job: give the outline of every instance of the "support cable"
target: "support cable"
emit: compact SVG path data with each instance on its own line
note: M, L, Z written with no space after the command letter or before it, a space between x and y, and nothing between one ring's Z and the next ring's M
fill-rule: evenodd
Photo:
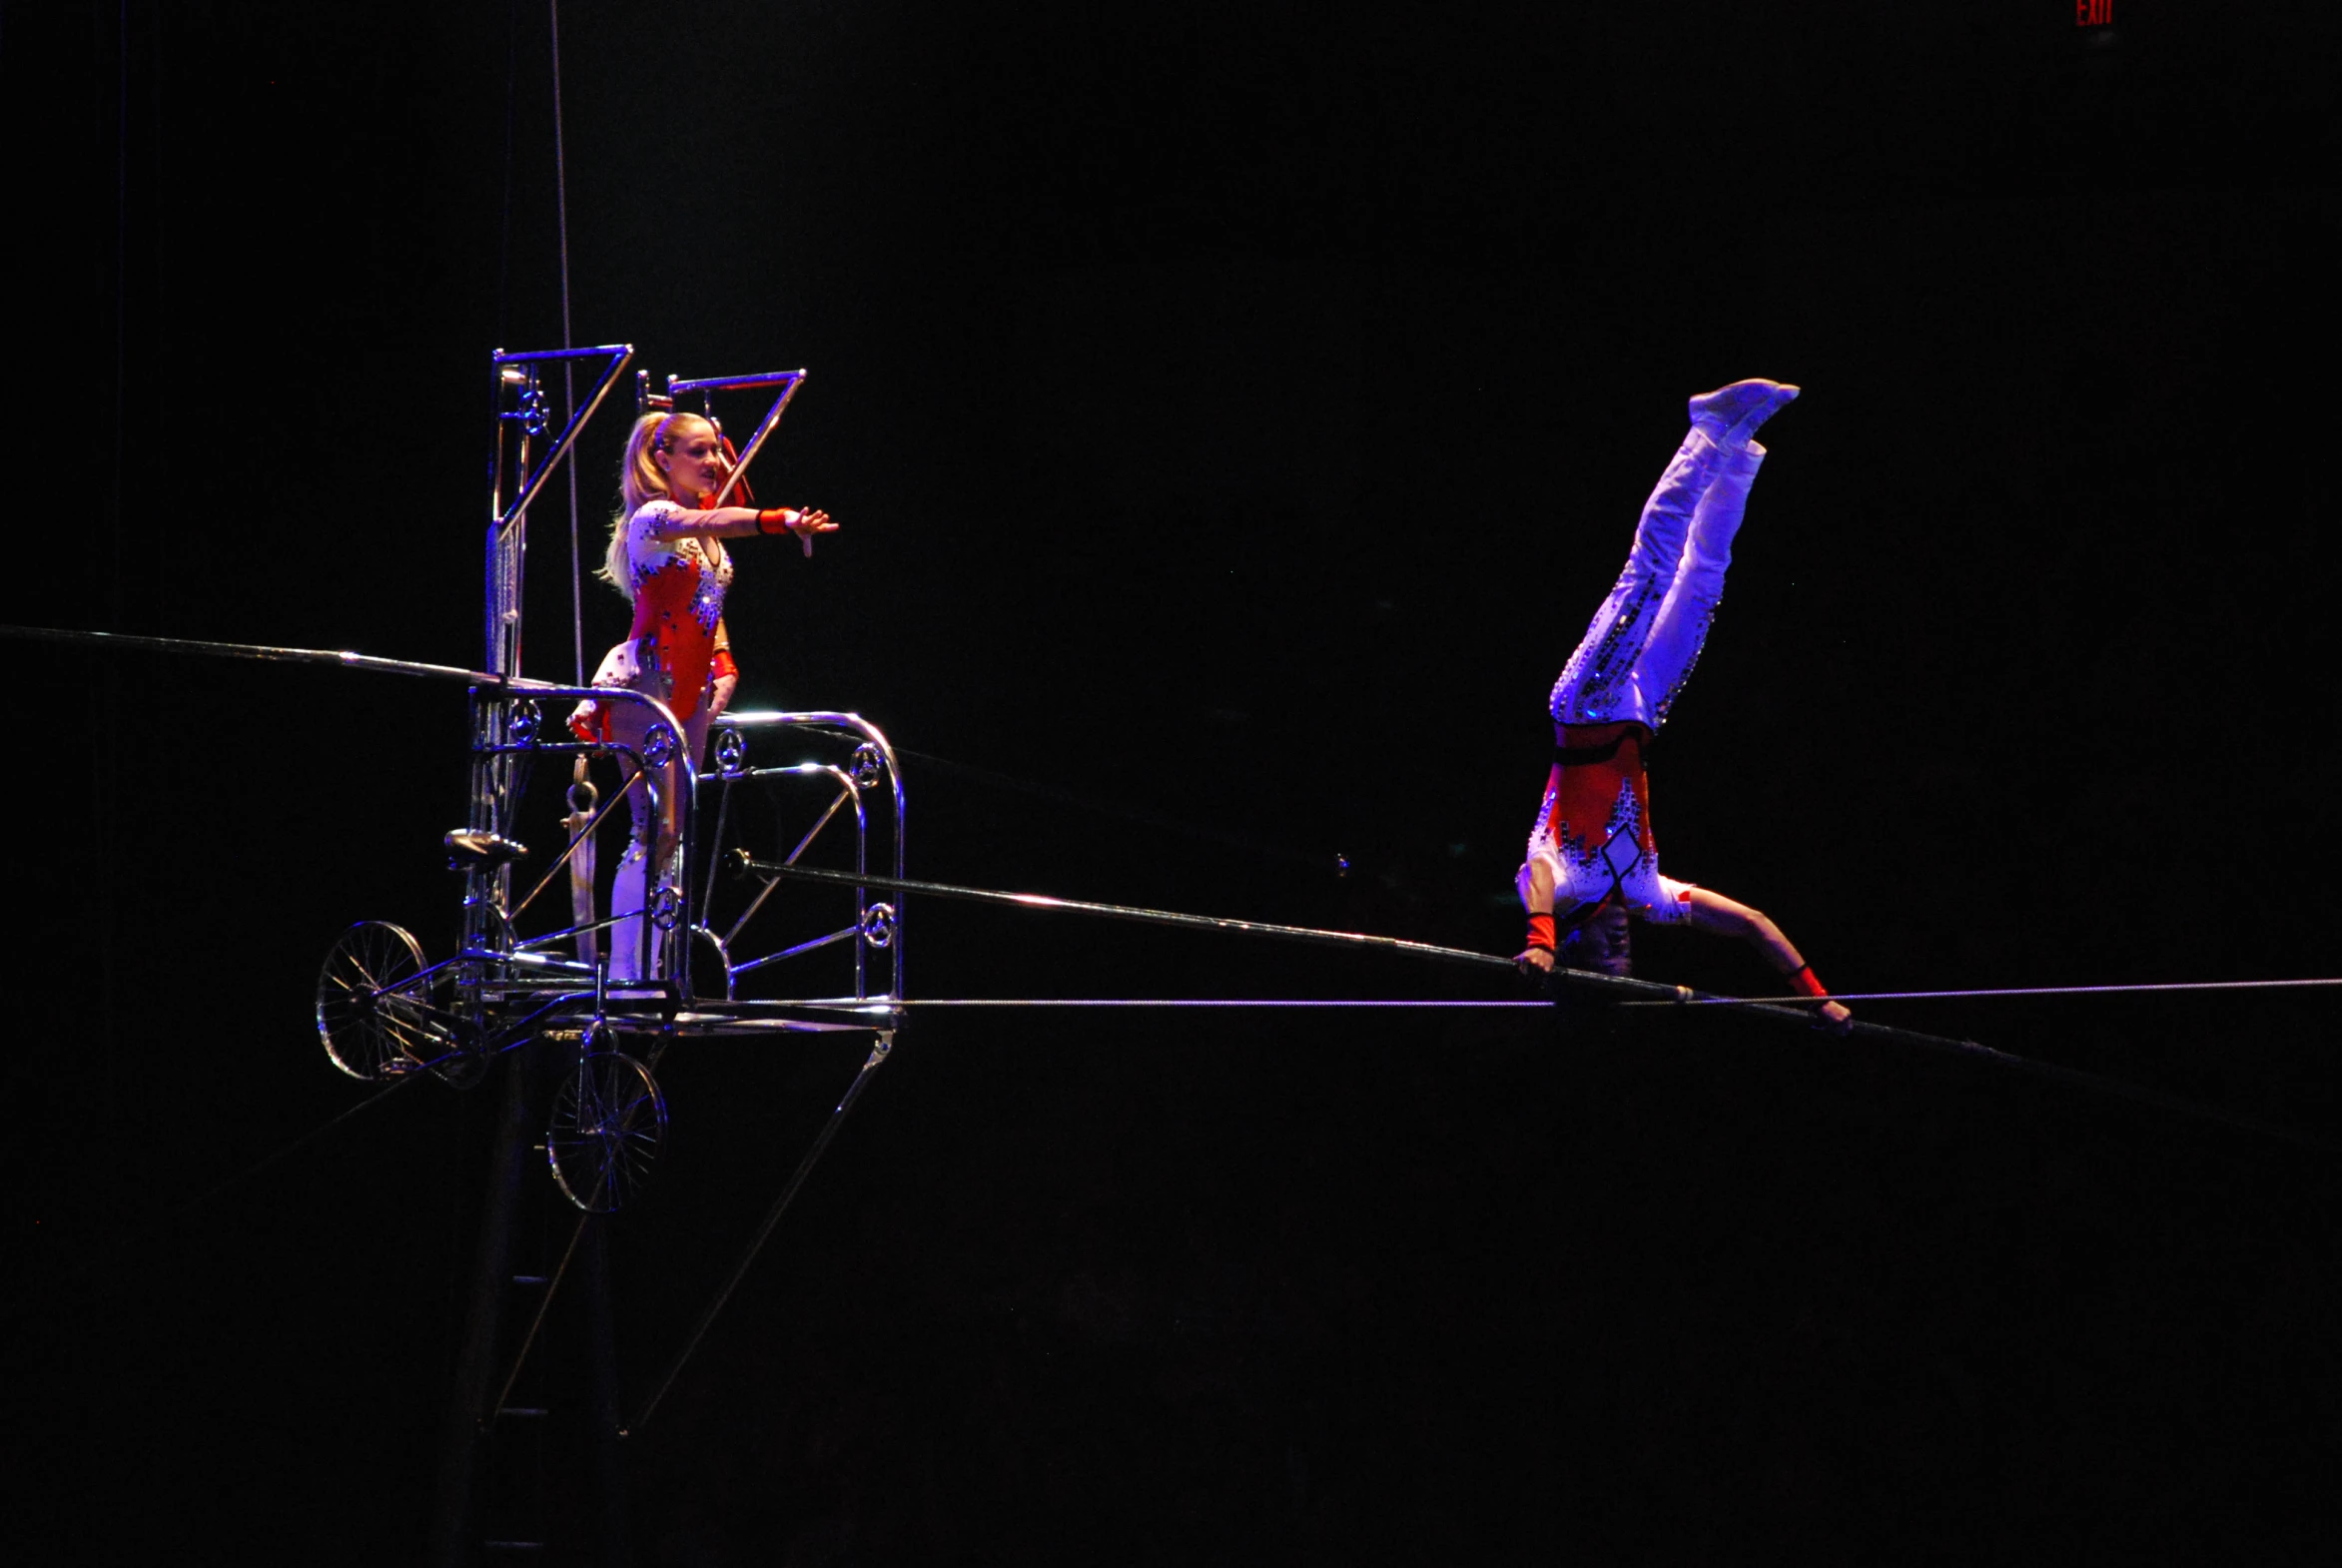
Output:
M1514 970L1514 959L1391 937L1197 915L888 877L855 872L832 871L754 859L744 850L735 852L733 868L744 876L785 877L1025 908L1083 914L1142 923L1255 936L1383 952L1456 964ZM1672 997L1675 988L1656 987L1656 991Z
M1514 969L1512 958L1388 937L1179 913L757 861L742 849L732 864L742 875L789 878L938 897L1363 950L1482 968ZM386 659L357 653L0 624L0 637L344 667L519 690L556 689L543 682L440 665ZM2334 1147L2286 1129L2130 1084L2001 1052L1980 1044L1857 1020L1849 1033L1995 1062L2007 1067L2324 1151ZM1704 994L1686 988L1572 970L1556 972L1573 989L1599 994L1625 1005L1736 1007L1751 1013L1811 1027L1814 998L1735 998ZM2342 979L2311 979L2096 987L2005 988L1955 991L1845 994L1827 1000L1922 1000L2028 996L2321 989L2342 986Z
M511 197L516 95L519 0L507 0L507 53L503 133L495 335L497 344L506 343L508 322Z
M1486 968L1514 969L1514 959L1384 937L1209 917L755 861L741 850L733 863L744 875L775 876L975 902L1377 951ZM2329 1153L2342 1152L2329 1143L2286 1128L2137 1085L2004 1052L1975 1043L1856 1019L1845 1034L1974 1060ZM1683 1006L1709 1001L1736 1004L1748 1013L1814 1028L1814 999L1798 998L1799 1005L1709 996L1688 988L1570 969L1556 969L1554 978L1579 993L1620 1003ZM1090 1006L1225 1007L1229 1002L1109 1001ZM906 999L886 1002L892 1009L939 1005ZM945 1000L943 1006L982 1007L995 1003Z
M623 1437L643 1429L722 1309L746 1275L758 1255L878 1068L890 1057L893 1041L892 1032L878 1033L871 1053L790 1177L751 1242L714 1300L704 1311L638 1415L619 1431Z
M1848 1036L1955 1055L2114 1098L2123 1099L2328 1154L2342 1154L2342 1146L2278 1125L2119 1080L1963 1041L1857 1020ZM1332 999L896 999L842 1006L841 1012L897 1013L925 1009L958 1010L1022 1009L1047 1010L1401 1010L1554 1011L1551 1001ZM1578 971L1556 971L1557 978L1576 989L1599 991L1622 986L1663 990L1681 989ZM1643 1000L1613 1004L1630 1008L1683 1006L1685 1002ZM1796 1018L1816 1030L1810 1013L1799 1013ZM1700 993L1687 993L1687 1002L1703 1001ZM1714 998L1725 1004L1742 999ZM1790 1011L1769 1009L1768 1016Z
M1534 1010L1552 1012L1553 1003L1540 1000L1360 999L1139 999L1117 998L1061 999L892 999L870 1005L875 1009L1053 1009L1399 1010Z
M597 1215L589 1212L580 1214L558 1264L541 1292L537 1307L508 1371L494 1396L479 1414L481 1426L490 1427L496 1424L535 1344L588 1225ZM601 1186L598 1182L594 1193L598 1199Z
M354 670L462 681L471 684L522 690L545 687L550 684L452 666L383 658L345 650L322 650L57 628L0 625L0 637L78 644L93 644L117 649L236 658L261 661L334 665Z
M2062 986L1856 993L1830 993L1826 999L1839 1002L1911 1000L1965 1000L2028 997L2278 991L2342 988L2342 978ZM1812 1002L1803 995L1791 997L1740 998L1704 995L1671 1005L1706 1006L1744 1006ZM1635 1007L1658 1004L1632 1003Z
M153 1218L148 1228L176 1232L181 1223L219 1198L324 1138L328 1134L427 1075L418 1073L399 1078L189 1200ZM86 1257L83 1261L31 1286L18 1299L26 1303L45 1290L53 1290L89 1272L134 1242L138 1228L134 1223L132 1236Z
M410 1073L399 1078L237 1174L218 1183L203 1193L164 1216L167 1223L180 1220L321 1139L328 1133L426 1076L420 1073Z
M567 240L565 155L558 25L558 0L549 0L550 44L562 346L565 351L575 347L571 315L570 273ZM576 461L567 464L569 553L571 570L574 684L584 685L582 593L583 569L580 546L578 477ZM564 416L574 418L573 364L563 360Z

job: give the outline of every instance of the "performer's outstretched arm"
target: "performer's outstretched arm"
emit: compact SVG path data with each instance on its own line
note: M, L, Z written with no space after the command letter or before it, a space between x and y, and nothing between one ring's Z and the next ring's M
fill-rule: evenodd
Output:
M694 510L678 505L666 510L643 529L642 537L663 542L687 536L740 537L793 531L803 540L815 534L837 531L837 525L824 510L782 507L761 510L736 506Z
M1749 941L1792 986L1803 990L1812 979L1812 970L1779 927L1762 912L1704 888L1691 888L1685 920L1699 930ZM1845 1033L1852 1025L1852 1013L1842 1005L1831 1000L1818 1009L1820 1018L1836 1032Z

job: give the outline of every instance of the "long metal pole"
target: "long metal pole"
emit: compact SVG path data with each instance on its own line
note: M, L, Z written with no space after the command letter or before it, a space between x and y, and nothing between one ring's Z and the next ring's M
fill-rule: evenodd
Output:
M1065 899L1043 895L974 888L861 873L837 872L783 863L756 861L741 850L733 859L734 868L747 875L792 878L1030 909L1084 914L1147 924L1258 936L1374 951L1510 971L1515 966L1509 958L1383 936L1300 927ZM1649 985L1648 992L1672 998L1678 988Z
M458 681L469 684L520 689L550 688L548 683L523 680L481 670L377 657L351 651L321 650L58 628L0 625L0 638L89 644L129 651L147 651L235 658L263 661L337 665L358 670Z

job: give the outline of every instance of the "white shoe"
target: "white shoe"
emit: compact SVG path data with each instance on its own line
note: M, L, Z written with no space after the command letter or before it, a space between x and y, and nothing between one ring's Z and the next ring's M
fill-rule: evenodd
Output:
M1726 445L1743 445L1768 418L1801 393L1797 386L1758 379L1737 382L1689 399L1688 408L1692 424Z

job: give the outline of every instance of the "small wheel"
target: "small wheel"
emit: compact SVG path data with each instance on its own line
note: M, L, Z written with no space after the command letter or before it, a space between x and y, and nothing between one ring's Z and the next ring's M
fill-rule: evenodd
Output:
M552 1174L566 1196L580 1209L607 1214L636 1202L662 1149L667 1116L662 1097L648 1070L630 1057L616 1051L594 1050L584 1056L556 1093L545 1146Z
M342 934L330 950L318 982L316 1014L320 1036L331 1062L343 1072L362 1081L381 1082L435 1062L452 1047L421 1010L421 998L404 988L424 969L421 951L412 936L397 926L381 922L361 922Z

